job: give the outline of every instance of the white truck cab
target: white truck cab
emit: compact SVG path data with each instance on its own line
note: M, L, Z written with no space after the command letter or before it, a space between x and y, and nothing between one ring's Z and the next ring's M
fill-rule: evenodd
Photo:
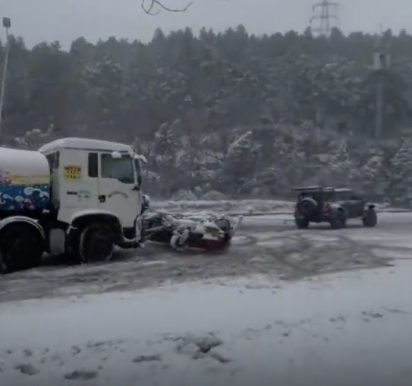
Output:
M72 255L85 262L110 260L116 245L122 248L137 248L141 241L141 216L144 204L141 191L140 159L144 161L144 157L136 154L132 147L124 144L93 139L73 138L65 138L48 143L35 152L10 149L0 149L0 157L4 152L4 159L11 160L11 155L16 159L9 162L10 167L2 172L6 177L0 181L0 196L8 196L7 206L0 207L0 271L10 271L10 266L21 268L35 266L41 259L43 252L54 254L64 253ZM42 206L28 197L20 196L35 191L41 191L47 202L42 201ZM33 205L19 206L23 209L16 212L14 202L30 201ZM36 173L43 176L40 182L39 175L32 176L33 163L39 164ZM16 249L16 239L20 239L21 250ZM27 258L29 253L35 253L35 257ZM16 170L20 176L14 176Z
M136 170L136 156L132 147L124 144L93 139L66 138L57 140L40 147L39 152L45 155L49 162L52 178L51 201L58 209L58 221L69 223L84 210L99 210L116 214L123 229L134 228L136 217L141 212L140 170Z

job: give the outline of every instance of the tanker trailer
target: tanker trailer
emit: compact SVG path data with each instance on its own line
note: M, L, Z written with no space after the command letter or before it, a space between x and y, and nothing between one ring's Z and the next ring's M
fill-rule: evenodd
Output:
M45 210L49 208L51 183L49 164L45 156L39 152L4 148L0 148L0 273L34 267L40 265L46 241L45 233L40 221Z
M36 214L41 214L49 205L51 182L49 163L44 155L36 151L29 151L4 148L0 148L0 218L8 217L12 214L20 214L29 213L32 217Z

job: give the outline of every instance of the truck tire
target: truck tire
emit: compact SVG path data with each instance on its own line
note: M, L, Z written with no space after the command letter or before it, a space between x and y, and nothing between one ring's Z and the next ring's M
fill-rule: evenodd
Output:
M376 211L372 208L369 208L365 213L362 219L363 225L366 227L375 227L377 224L378 220Z
M115 247L113 233L111 225L103 222L93 222L92 224L86 225L80 233L78 250L81 261L85 263L100 262L106 262L111 260L113 256Z
M295 217L295 223L297 228L300 229L307 229L309 225L309 220L307 218L303 217Z
M341 229L346 227L346 224L347 220L344 212L342 211L337 211L337 212L332 214L329 222L332 229Z
M0 234L0 251L1 255L0 260L0 273L5 274L38 267L42 262L42 257L44 250L44 241L39 231L29 224L23 223L12 223L3 228Z

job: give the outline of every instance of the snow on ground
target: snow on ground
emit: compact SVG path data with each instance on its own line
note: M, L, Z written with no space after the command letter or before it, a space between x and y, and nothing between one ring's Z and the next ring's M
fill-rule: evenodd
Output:
M3 385L94 385L133 384L167 386L217 385L286 385L301 386L326 384L340 386L368 384L405 386L411 384L410 359L412 355L412 299L411 262L405 262L394 268L318 276L299 282L278 282L264 277L236 278L212 285L202 282L169 285L158 289L68 297L61 299L47 299L0 303L0 380Z
M277 212L283 212L292 213L294 204L291 202L279 200L229 200L211 201L200 200L196 201L155 201L151 202L151 209L155 210L182 211L206 211L206 210L218 212L245 213Z
M412 354L412 319L411 243L412 213L381 213L379 225L373 229L362 227L359 220L350 222L345 230L331 230L327 224L312 227L307 230L296 230L290 215L247 217L228 252L220 255L208 255L191 252L177 253L152 245L142 250L121 253L116 261L106 264L68 267L51 265L33 270L0 277L0 385L101 385L128 384L184 386L197 385L305 385L331 384L338 386L374 384L411 385L410 359Z

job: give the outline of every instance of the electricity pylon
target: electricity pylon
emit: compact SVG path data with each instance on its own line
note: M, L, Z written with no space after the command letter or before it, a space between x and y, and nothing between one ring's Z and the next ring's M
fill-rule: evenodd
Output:
M338 3L327 0L324 0L321 2L313 5L312 9L313 15L310 20L310 25L312 33L321 36L329 37L332 28L338 26L339 18L338 20L337 11ZM313 26L316 21L318 25Z

